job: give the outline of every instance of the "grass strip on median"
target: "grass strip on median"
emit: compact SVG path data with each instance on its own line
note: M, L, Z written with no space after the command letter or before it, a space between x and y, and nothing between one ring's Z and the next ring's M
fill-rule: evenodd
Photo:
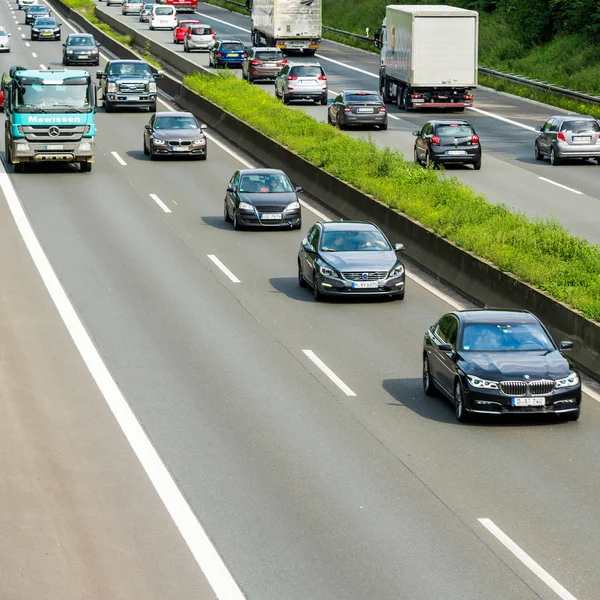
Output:
M184 78L184 84L192 90L230 112L257 130L280 143L322 169L416 220L436 233L550 295L554 298L582 312L587 317L600 322L600 246L591 245L587 240L571 235L554 219L532 219L503 205L492 204L453 177L406 162L402 154L389 148L381 149L370 140L355 139L297 110L287 107L258 88L227 74L218 75L195 73Z

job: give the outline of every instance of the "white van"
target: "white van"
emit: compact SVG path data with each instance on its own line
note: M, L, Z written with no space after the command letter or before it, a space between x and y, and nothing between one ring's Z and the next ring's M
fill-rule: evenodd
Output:
M153 7L151 15L150 14L149 29L151 30L164 28L174 30L178 24L177 16L175 7L167 5L157 5Z

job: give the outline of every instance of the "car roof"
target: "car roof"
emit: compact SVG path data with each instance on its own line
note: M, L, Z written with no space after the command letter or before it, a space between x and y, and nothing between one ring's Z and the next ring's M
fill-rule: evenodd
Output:
M321 225L324 231L356 231L379 230L379 228L373 223L366 221L331 221L329 222L321 222Z
M208 24L200 22L198 22L194 24L194 27L206 27L210 28L211 26Z
M168 117L166 116L173 117L171 116L178 117L191 117L195 118L195 117L191 112L185 111L160 111L162 112L157 112L155 113L156 117Z
M589 115L556 115L558 116L549 117L549 119L557 119L561 121L570 120L592 120L596 121L598 120L594 117Z
M143 60L129 59L115 59L108 61L112 64L113 63L132 63L137 64L141 63L144 64L148 64L147 62Z
M252 50L263 51L269 51L271 52L276 51L282 53L281 49L276 47L268 47L254 46L253 45Z
M321 66L319 62L315 61L304 61L298 62L294 61L287 63L291 66Z
M258 168L253 169L241 169L240 172L241 175L253 175L251 174L260 175L273 175L277 174L281 175L285 175L284 171L278 169Z
M220 39L219 38L218 43L238 43L243 44L243 42L239 39Z
M350 89L348 90L342 90L341 93L346 94L375 94L379 96L379 92L375 90L354 89Z
M72 33L67 35L67 38L72 37L84 37L93 38L95 37L91 34L87 33Z
M435 119L428 122L435 125L444 124L455 124L466 125L471 126L470 122L467 121L462 119Z
M474 323L495 323L499 322L506 323L538 323L539 321L535 315L527 310L515 309L495 309L485 308L483 309L470 309L454 312L458 317L465 322Z

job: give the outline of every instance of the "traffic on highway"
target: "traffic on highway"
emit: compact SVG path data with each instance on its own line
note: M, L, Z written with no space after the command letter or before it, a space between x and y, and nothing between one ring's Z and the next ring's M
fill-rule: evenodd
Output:
M597 451L600 394L568 359L576 339L554 339L542 321L527 311L477 307L401 258L410 240L388 239L376 223L341 220L282 172L260 163L157 91L161 72L147 62L116 57L44 3L0 2L0 22L12 42L1 60L5 137L0 187L7 205L1 238L26 246L39 273L18 279L32 264L2 274L9 281L39 281L39 286L11 299L13 312L35 301L39 331L50 333L62 350L56 353L43 333L33 352L8 350L24 373L46 372L60 426L50 412L22 400L23 386L8 386L7 436L28 423L32 433L11 443L30 458L7 469L4 523L35 521L37 545L28 580L9 575L11 597L37 598L43 580L48 598L139 598L298 599L592 599L600 596ZM495 194L491 201L515 199L535 215L562 205L569 228L595 239L597 187L585 163L596 158L599 124L589 117L554 115L552 109L474 89L467 76L442 98L431 99L431 86L403 80L398 70L381 72L378 57L309 36L304 48L255 28L245 16L205 4L182 5L195 14L178 14L177 0L157 4L113 2L98 7L207 69L227 68L290 106L380 145L392 144L424 167L442 165L452 174ZM396 45L390 13L378 40L383 49ZM27 547L33 528L9 529ZM49 451L26 454L38 438ZM64 474L56 475L54 454L62 456ZM30 490L37 469L45 484ZM473 29L472 13L460 39ZM68 578L59 574L68 555ZM416 15L409 26L423 31Z

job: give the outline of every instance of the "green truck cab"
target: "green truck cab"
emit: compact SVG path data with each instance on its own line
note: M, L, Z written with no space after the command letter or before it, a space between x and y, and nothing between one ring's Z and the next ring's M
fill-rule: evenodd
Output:
M6 158L16 172L25 172L27 163L52 162L78 162L83 173L91 171L95 150L95 128L96 90L90 74L82 70L32 70L19 67L11 67L10 72L2 77L6 119L5 126L5 140Z

